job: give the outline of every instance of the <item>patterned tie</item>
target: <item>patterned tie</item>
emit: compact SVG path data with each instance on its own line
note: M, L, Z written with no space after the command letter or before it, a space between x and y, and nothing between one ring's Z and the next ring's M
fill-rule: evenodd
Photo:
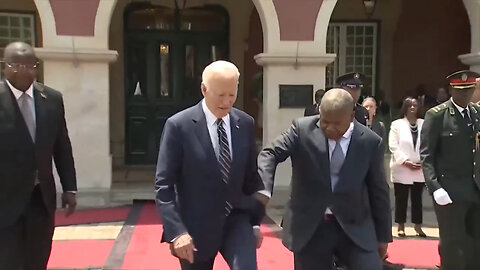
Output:
M336 141L336 144L333 151L330 161L330 168L331 182L332 192L339 180L339 176L344 160L345 157L341 147L339 141Z
M231 162L231 158L229 144L227 135L224 127L223 126L223 120L218 118L216 122L217 124L217 129L219 145L219 152L218 161L220 166L221 178L224 183L228 185L230 174ZM225 208L226 212L225 215L228 216L233 208L231 203L227 199Z
M19 108L23 116L25 122L33 141L35 142L36 130L36 125L34 117L34 113L32 110L31 102L33 102L32 98L28 95L28 94L24 93L19 97L18 102Z

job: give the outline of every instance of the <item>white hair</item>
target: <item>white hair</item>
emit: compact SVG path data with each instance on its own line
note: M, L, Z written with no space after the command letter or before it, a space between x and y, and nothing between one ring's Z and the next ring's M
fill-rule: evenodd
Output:
M321 112L337 112L349 110L353 111L354 107L354 101L350 93L343 89L338 88L334 88L327 91L323 97L319 108Z
M215 74L228 74L229 72L235 76L237 81L238 82L240 75L240 73L237 67L232 63L227 61L219 60L211 63L207 66L205 68L202 74L202 84L203 84L208 87L209 80L210 80L214 73Z

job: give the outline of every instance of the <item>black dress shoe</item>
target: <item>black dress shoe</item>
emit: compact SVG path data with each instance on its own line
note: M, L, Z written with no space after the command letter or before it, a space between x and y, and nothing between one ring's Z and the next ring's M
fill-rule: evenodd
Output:
M428 236L422 231L418 232L416 234L417 237L425 238Z

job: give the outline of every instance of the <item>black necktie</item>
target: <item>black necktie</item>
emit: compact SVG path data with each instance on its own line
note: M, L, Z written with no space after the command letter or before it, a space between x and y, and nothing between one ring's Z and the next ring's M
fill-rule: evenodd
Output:
M228 138L224 127L223 126L223 120L218 118L216 122L217 124L217 130L219 146L219 155L218 159L222 181L226 184L228 184L230 175L231 161L230 149L229 144ZM233 208L227 199L225 208L226 212L225 215L228 216Z
M463 112L463 117L465 121L469 127L472 125L471 119L470 117L467 109L464 109Z

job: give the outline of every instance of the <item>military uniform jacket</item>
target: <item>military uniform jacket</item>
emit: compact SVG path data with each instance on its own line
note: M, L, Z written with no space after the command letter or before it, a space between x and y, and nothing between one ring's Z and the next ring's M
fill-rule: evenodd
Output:
M472 122L472 126L468 126L462 115L456 108L454 104L450 100L427 111L421 134L421 151L422 166L428 190L432 193L442 187L446 190L453 201L480 202L480 156L478 152L478 143L480 128L480 107L472 102L468 105Z

